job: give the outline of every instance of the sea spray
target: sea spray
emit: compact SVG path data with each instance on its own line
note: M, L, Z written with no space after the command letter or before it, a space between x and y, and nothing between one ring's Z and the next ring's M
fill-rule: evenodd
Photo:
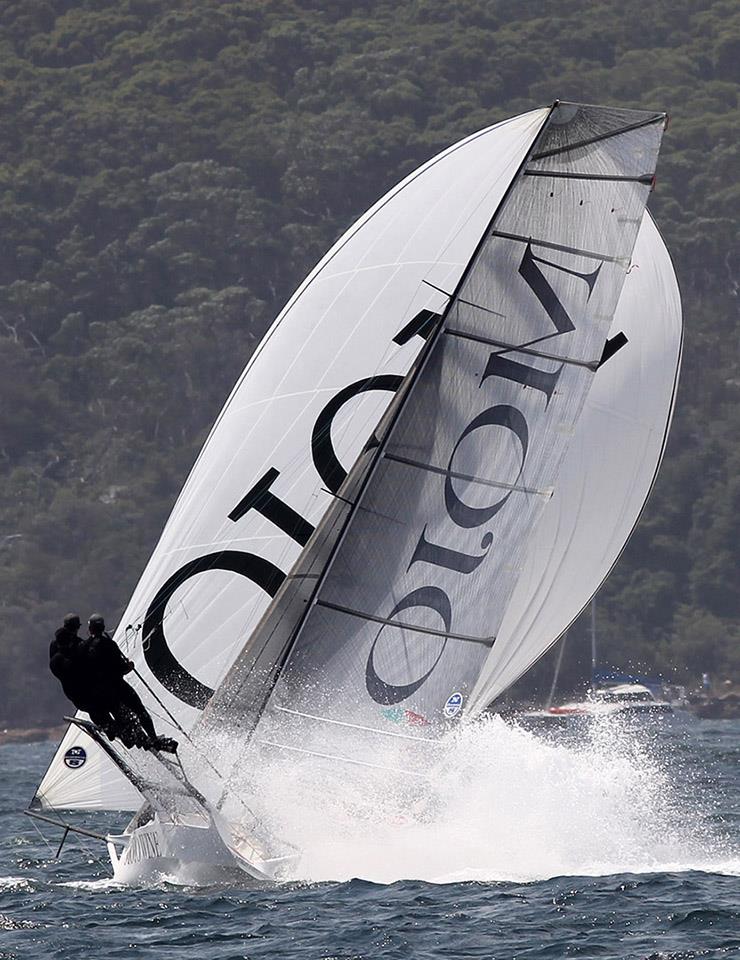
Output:
M515 880L530 881L556 876L696 869L725 857L725 839L707 826L673 754L665 754L666 738L651 738L648 729L610 718L579 727L576 733L540 736L497 716L464 726L440 744L406 744L399 755L398 743L360 750L352 730L344 733L344 750L335 737L330 753L346 757L349 763L317 756L321 745L306 741L300 745L307 753L284 756L262 751L257 774L231 781L238 792L247 791L269 825L273 836L302 851L301 859L290 867L290 878L311 881L361 878L385 883L400 879L420 879L434 882Z

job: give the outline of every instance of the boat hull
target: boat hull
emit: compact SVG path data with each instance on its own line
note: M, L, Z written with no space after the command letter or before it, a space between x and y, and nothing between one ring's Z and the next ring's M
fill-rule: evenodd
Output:
M115 880L128 885L166 881L187 885L207 885L248 881L257 884L272 883L273 879L268 872L249 862L228 848L213 822L201 825L165 822L156 817L146 824L121 835L108 837L108 848Z

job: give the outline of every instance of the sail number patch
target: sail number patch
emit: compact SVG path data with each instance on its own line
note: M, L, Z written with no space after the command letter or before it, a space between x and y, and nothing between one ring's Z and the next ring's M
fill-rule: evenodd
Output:
M452 718L458 714L462 708L463 700L462 694L458 692L455 692L448 697L443 709L444 716L447 718Z
M87 759L87 753L83 746L75 746L68 749L64 755L63 761L66 766L71 769L77 769L83 766Z

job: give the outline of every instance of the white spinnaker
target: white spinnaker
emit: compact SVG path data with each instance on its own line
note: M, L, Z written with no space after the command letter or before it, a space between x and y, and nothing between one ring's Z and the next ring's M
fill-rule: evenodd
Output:
M300 554L301 545L253 509L235 523L227 517L246 494L271 468L279 472L270 491L315 526L332 501L311 454L311 437L317 418L332 398L350 385L371 376L405 374L423 341L416 335L400 347L392 339L422 310L440 311L447 299L434 289L453 290L480 237L547 116L548 109L539 109L484 130L449 148L413 173L369 210L331 249L288 303L254 355L220 415L188 479L114 636L158 697L185 730L190 730L200 713L163 686L149 668L142 650L141 634L125 629L140 627L156 593L182 567L206 555L230 551L254 553L286 573ZM193 576L175 591L165 607L164 626L168 647L182 668L201 684L216 687L268 605L270 596L242 575L211 568ZM141 798L98 747L84 733L69 729L38 789L36 799L42 806L72 809L137 809ZM387 389L366 392L346 404L332 423L331 438L339 461L349 469L392 396ZM136 678L132 681L163 732L179 735L149 691ZM87 752L85 765L72 769L63 762L67 751L80 744Z
M545 510L522 575L508 607L493 648L471 697L468 716L475 715L504 691L546 651L580 613L611 570L637 522L660 465L673 410L681 353L683 328L679 290L669 254L649 214L645 213L612 327L612 335L623 330L629 342L598 370L574 438L563 463L560 482Z

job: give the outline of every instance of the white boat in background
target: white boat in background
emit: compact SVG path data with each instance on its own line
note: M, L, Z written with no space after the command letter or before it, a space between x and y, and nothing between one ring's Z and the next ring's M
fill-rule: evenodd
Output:
M116 877L129 882L163 875L203 883L234 872L260 882L289 873L301 851L282 836L275 814L281 796L265 793L265 769L283 771L283 786L305 758L322 763L322 785L372 769L390 778L433 769L434 746L460 723L472 721L534 663L573 622L607 576L636 524L661 462L673 408L682 344L680 299L669 255L645 207L654 179L665 114L558 102L480 131L425 163L369 210L333 247L290 300L252 358L211 431L114 636L136 666L136 687L165 733L181 741L177 761L113 745L79 719L71 724L27 812L75 830L58 812L80 810L138 811L123 833L106 836Z
M651 717L672 715L674 711L671 703L666 700L658 699L647 686L637 683L624 683L590 690L584 699L551 706L541 710L528 711L525 716L531 718L553 718L574 717L597 718L620 716L643 717Z

